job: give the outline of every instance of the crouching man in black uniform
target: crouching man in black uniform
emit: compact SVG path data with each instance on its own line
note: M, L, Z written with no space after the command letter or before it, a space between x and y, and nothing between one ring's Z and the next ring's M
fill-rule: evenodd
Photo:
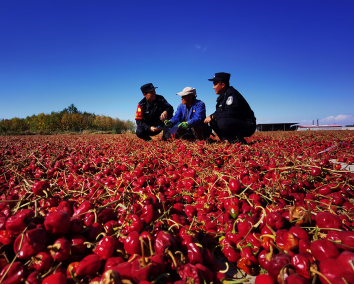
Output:
M252 136L256 129L256 118L254 117L254 113L247 102L241 94L229 84L230 74L221 72L222 73L215 73L214 78L207 80L213 81L215 93L219 95L216 106L216 111L205 119L203 123L210 123L210 126L219 137L222 142L226 140L231 143L235 143L239 142L243 144L247 144L247 141L243 138Z
M136 134L138 137L147 141L151 140L150 136L154 136L160 133L162 131L158 127L165 127L164 123L163 123L166 119L170 119L173 115L173 107L167 102L163 96L157 95L155 89L158 87L154 87L152 83L149 83L141 86L141 90L144 96L144 98L139 102L135 118L137 126ZM163 130L163 140L170 138L170 134L167 130Z

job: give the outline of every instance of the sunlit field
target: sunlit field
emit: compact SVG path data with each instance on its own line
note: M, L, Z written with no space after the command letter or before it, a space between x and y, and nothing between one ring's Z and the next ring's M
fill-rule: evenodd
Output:
M132 134L116 135L0 136L0 283L109 283L224 283L226 279L242 281L252 277L258 283L353 283L354 239L353 225L354 211L354 174L353 169L354 157L354 131L306 131L300 132L258 132L247 140L250 145L230 144L215 140L205 141L172 140L165 142L158 137L147 143Z

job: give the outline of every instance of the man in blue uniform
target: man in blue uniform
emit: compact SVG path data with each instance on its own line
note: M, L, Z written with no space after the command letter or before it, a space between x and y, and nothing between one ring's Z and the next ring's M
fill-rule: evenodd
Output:
M161 131L160 127L164 127L164 121L172 117L173 113L173 108L166 100L163 96L157 95L155 89L157 88L151 83L141 86L141 90L144 96L144 98L139 102L135 118L137 126L136 134L138 137L147 141L151 140L150 136L154 136L160 133ZM163 140L170 138L170 134L167 130L163 130Z
M216 106L216 111L205 119L203 123L209 123L211 127L219 137L222 142L226 140L231 143L239 142L243 144L247 144L247 141L243 138L252 136L256 129L256 119L252 110L247 102L241 94L229 84L230 74L221 72L222 73L215 73L214 78L207 80L213 81L215 93L219 95Z
M170 120L165 120L165 124L167 127L178 126L178 129L176 133L176 138L205 140L210 136L211 130L208 125L203 123L206 116L205 103L197 99L196 98L196 89L189 87L183 88L183 92L177 93L177 95L181 96L182 103L179 105L175 114Z

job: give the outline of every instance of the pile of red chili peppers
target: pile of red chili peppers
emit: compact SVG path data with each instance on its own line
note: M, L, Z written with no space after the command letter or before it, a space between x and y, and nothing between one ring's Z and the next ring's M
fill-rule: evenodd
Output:
M201 283L240 283L248 281L250 275L255 283L296 283L354 284L354 193L354 173L341 168L329 160L343 161L349 164L353 164L354 136L347 133L317 138L308 133L283 136L255 134L253 146L181 141L147 143L125 136L61 137L2 137L0 151L0 284L127 283ZM347 143L321 155L316 154L339 140Z

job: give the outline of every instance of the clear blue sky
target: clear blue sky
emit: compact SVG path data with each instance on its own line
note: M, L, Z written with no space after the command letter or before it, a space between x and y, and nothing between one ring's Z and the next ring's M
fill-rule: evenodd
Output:
M231 83L246 99L255 113L258 123L289 122L311 123L319 118L321 123L353 124L354 117L354 0L230 0L226 1L192 0L152 0L148 1L90 0L0 0L0 119L18 117L61 110L73 103L79 110L115 117L134 120L137 105L142 97L139 86L150 82L159 87L157 93L164 96L176 110L181 98L175 94L187 86L195 87L199 98L205 102L208 115L215 110L216 95L208 78L212 78L215 72L231 72Z

